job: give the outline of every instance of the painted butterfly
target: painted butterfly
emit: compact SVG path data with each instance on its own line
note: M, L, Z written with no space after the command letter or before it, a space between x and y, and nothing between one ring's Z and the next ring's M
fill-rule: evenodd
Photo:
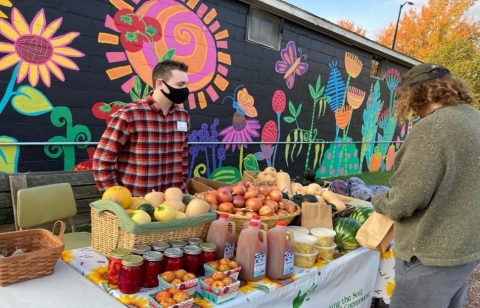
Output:
M247 89L245 88L238 91L239 88L244 86L242 84L236 88L234 92L234 96L228 96L223 99L231 98L233 102L232 106L235 108L238 113L244 116L246 115L249 117L257 117L258 113L254 105L254 97L249 94ZM236 100L234 99L236 94ZM222 103L223 105L223 100Z
M286 79L287 88L292 89L295 81L295 76L304 74L308 69L308 64L301 62L302 58L306 60L308 59L307 55L301 53L301 48L298 48L301 57L297 57L296 47L294 41L289 41L285 49L282 49L280 53L283 60L281 61L277 61L275 67L276 72L284 74L284 79Z

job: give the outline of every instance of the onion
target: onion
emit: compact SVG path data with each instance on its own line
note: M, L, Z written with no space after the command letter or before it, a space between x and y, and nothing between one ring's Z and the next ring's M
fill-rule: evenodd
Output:
M228 192L224 190L217 192L217 198L220 203L229 202L231 202L233 198L231 193Z
M257 190L248 190L244 195L245 199L257 198L258 194L259 195Z
M283 210L284 209L285 209L287 204L285 199L283 199L279 201L278 204L278 208Z
M288 211L281 209L280 209L275 213L280 216L283 215L288 215L289 213Z
M232 190L232 187L230 186L224 186L219 188L218 187L217 192L220 192L225 191L231 194Z
M234 195L233 198L232 202L236 209L237 208L243 208L245 205L245 200L244 196L238 195Z
M217 193L215 192L216 193L207 192L204 197L205 201L211 204L218 204Z
M211 202L210 207L214 210L218 210L218 204L212 203Z
M268 199L266 200L265 200L263 204L266 205L270 206L275 213L278 209L278 204L277 202L273 200Z
M218 207L218 211L229 213L234 213L235 209L234 205L230 202L222 202L224 203L220 203Z
M199 193L195 193L195 197L200 198L198 199L203 199L206 193L204 192L197 192Z
M287 203L286 210L288 213L292 213L296 212L296 206L292 204L289 203L288 205Z
M257 198L263 203L267 197L266 197L262 194L258 194Z
M239 186L242 186L247 187L247 182L243 180L242 180L236 183L238 184L235 185Z
M265 216L270 217L268 216L273 216L274 212L270 206L267 205L263 205L259 210L259 215L261 216Z
M269 196L272 200L277 201L277 202L282 200L283 198L283 197L282 193L278 190L271 190L270 194L269 195Z
M259 192L265 196L268 196L271 190L269 186L267 185L260 185L259 188Z
M258 212L259 210L263 205L261 201L257 198L249 198L251 199L247 199L245 203L245 207L250 209L255 212Z
M247 190L245 186L244 186L237 185L232 187L232 195L239 195L243 196L246 192Z
M253 217L255 215L259 215L255 212L245 212L245 216L249 217Z

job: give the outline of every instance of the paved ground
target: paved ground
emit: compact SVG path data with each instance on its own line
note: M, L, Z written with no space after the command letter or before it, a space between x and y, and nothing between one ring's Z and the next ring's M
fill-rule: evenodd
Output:
M463 308L479 308L480 306L480 264L473 273L468 284L468 298ZM388 308L389 306L382 301L384 300L380 300L380 302L378 306L378 308ZM372 303L371 308L374 308L374 301L372 301Z

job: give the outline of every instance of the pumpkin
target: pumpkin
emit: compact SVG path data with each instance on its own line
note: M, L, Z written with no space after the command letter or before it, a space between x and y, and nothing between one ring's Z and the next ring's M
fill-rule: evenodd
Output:
M145 204L150 204L145 198L141 197L132 197L131 203L130 204L128 208L129 209L133 210L137 210L138 209L140 205Z
M102 200L109 200L115 202L121 206L125 209L128 209L130 204L131 204L132 197L131 193L126 187L120 186L112 186L107 189L102 195Z
M275 174L275 185L283 192L289 194L293 193L291 191L290 175L286 172L283 172L282 169Z
M164 194L162 192L156 191L153 189L151 190L153 191L145 195L144 199L150 204L155 207L163 203L165 200Z
M185 211L186 216L195 216L204 214L208 212L210 208L210 204L205 201L197 198L190 201Z

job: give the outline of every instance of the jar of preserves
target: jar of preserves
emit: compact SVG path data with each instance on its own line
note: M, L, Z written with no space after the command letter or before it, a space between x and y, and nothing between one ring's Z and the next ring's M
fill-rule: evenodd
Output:
M143 278L143 266L142 268L143 261L143 257L136 255L127 255L122 260L122 266L120 270L119 280L118 287L119 291L125 294L131 294L139 292L142 286Z
M170 244L172 248L177 248L184 249L182 248L186 246L189 244L185 241L181 240L173 240L169 242L171 243Z
M119 279L119 275L122 264L122 258L126 256L131 254L131 250L124 248L116 248L111 251L111 254L108 262L107 279L109 283L114 285L118 285Z
M132 254L134 255L143 256L145 252L150 251L151 251L151 247L148 245L141 244L137 244L133 246L132 250Z
M200 248L196 246L190 245L188 245L183 248L184 252L183 260L184 268L187 272L192 273L198 276L200 272L200 269L203 268L201 253L202 252Z
M158 280L158 275L163 272L163 254L159 252L153 251L148 251L143 256L144 260L143 267L144 269L143 274L143 282L142 286L148 288L152 288L157 287L159 283Z
M155 241L157 242L152 243L152 247L153 251L155 251L163 253L166 250L164 249L170 248L170 244L166 242L159 241Z
M195 238L189 238L187 239L188 245L195 246L199 246L202 242L203 244L203 240L201 238L197 238L193 237Z
M182 269L183 261L182 263L183 252L181 249L177 248L167 248L165 251L164 255L165 259L165 271L175 271L181 269Z
M216 254L217 247L215 244L211 243L201 243L199 247L201 248L202 252L201 254L202 264L208 263L217 260L217 252ZM200 273L201 275L205 275L205 270L203 266L200 269Z

